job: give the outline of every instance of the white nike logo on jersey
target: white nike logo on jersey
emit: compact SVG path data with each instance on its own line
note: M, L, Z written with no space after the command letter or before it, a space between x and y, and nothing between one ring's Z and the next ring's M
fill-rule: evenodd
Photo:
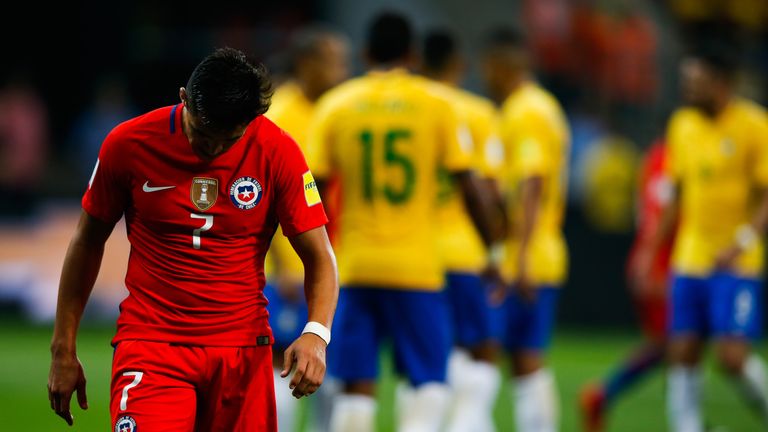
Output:
M175 186L169 186L151 187L148 185L148 181L146 181L143 186L143 191L146 192L154 192L169 189L177 187Z

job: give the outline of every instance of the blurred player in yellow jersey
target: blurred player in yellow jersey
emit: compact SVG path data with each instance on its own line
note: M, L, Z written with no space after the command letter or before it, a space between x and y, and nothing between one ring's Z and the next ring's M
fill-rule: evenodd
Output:
M667 174L673 186L674 198L666 208L664 220L638 266L639 274L648 274L653 255L672 226L675 215L679 214L679 224L672 257L670 345L668 381L668 409L671 430L678 432L698 432L704 430L700 409L701 375L698 368L707 338L714 339L715 353L722 369L742 391L747 400L763 417L764 427L768 427L768 385L764 363L757 355L751 354L751 343L761 335L763 290L761 279L764 266L764 235L768 218L768 115L763 107L734 95L734 76L738 63L732 48L709 44L682 61L681 76L683 96L687 106L677 110L669 121Z
M341 204L338 227L340 276L343 287L334 328L336 336L329 355L329 371L344 382L344 392L334 403L331 425L333 431L365 432L374 430L375 402L375 384L378 374L378 351L383 341L391 341L397 369L415 388L400 413L399 431L438 431L444 418L450 395L446 380L447 361L451 345L447 305L442 292L445 269L439 251L435 215L438 187L437 169L443 168L455 177L486 238L490 237L488 207L475 201L482 198L477 180L471 173L471 140L461 140L461 128L455 113L436 84L408 72L407 68L413 64L413 34L408 20L396 13L384 13L375 18L368 31L366 51L369 72L334 89L322 98L310 132L308 157L319 182L337 176L341 185Z
M516 428L518 432L549 432L557 430L557 397L553 375L544 365L544 354L552 333L559 289L566 279L567 265L567 251L562 229L566 192L567 167L570 137L565 117L556 99L532 80L523 36L514 29L497 29L491 33L486 45L483 70L492 98L502 105L500 135L505 146L506 164L504 175L510 218L511 234L507 243L507 256L504 268L506 275L512 282L503 304L505 316L502 343L511 355L514 380Z
M317 27L301 30L293 36L290 52L290 78L275 90L267 116L292 136L302 148L306 150L307 126L311 121L317 100L322 94L348 77L348 46L345 38L339 34L327 29ZM280 230L273 238L267 257L267 269L268 283L264 290L269 302L270 324L273 330L275 341L273 349L276 382L284 379L280 377L283 361L283 352L302 330L302 323L306 322L307 308L303 295L304 275L302 262ZM278 430L289 432L296 430L297 400L292 396L287 384L276 390ZM319 419L314 419L318 423L325 423Z
M468 213L459 187L449 173L442 171L440 175L441 185L438 197L439 204L437 220L440 231L440 250L446 266L446 293L451 313L454 350L451 355L448 372L449 382L453 390L453 402L447 429L451 432L473 431L486 432L495 430L492 412L500 385L500 374L495 363L498 347L493 329L492 311L486 286L481 275L488 262L487 250ZM496 109L491 101L458 88L464 75L465 67L454 36L446 30L438 30L427 34L422 45L422 73L429 78L446 85L446 91L461 121L466 124L473 143L473 167L490 188L503 163L503 148L496 132L497 120Z

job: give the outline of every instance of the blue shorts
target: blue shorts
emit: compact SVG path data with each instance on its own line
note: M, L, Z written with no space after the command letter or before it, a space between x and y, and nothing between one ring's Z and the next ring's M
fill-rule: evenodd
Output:
M290 302L283 298L272 284L267 283L264 289L264 293L268 300L267 309L269 313L269 323L272 329L275 342L274 347L275 351L285 349L299 337L308 319L308 308L302 294L301 301L296 303Z
M524 350L529 351L543 351L549 346L555 322L557 306L560 289L553 287L539 287L533 303L522 298L516 291L511 292L503 304L503 316L502 342L506 350L512 352Z
M362 287L345 287L341 289L333 329L334 337L329 347L328 362L330 374L344 382L371 381L378 377L379 348L385 340L391 341L395 360L395 367L398 372L408 378L412 385L417 386L429 382L445 382L448 356L451 348L451 342L447 302L443 293Z
M750 339L760 338L762 325L762 283L758 279L741 277L730 273L718 272L706 278L700 278L677 275L673 276L672 285L670 330L672 335L692 334L704 337L744 337Z
M459 346L471 348L481 343L494 339L493 323L492 318L493 309L489 303L489 293L481 277L475 274L463 273L447 273L446 295L448 300L451 317L454 343Z

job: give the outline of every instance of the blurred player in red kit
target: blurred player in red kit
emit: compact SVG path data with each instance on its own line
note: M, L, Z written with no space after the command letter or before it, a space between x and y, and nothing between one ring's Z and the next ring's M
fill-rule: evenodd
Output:
M598 432L604 430L604 417L606 412L619 396L629 389L635 383L662 363L666 351L667 317L668 312L667 301L668 282L670 278L670 259L673 241L673 237L668 238L655 256L650 274L640 278L635 270L637 253L651 238L661 221L664 205L671 199L671 186L665 175L665 167L666 147L662 139L654 143L647 153L641 172L639 191L637 234L627 264L629 284L645 339L611 374L598 384L587 385L582 391L580 402L584 423L584 430L591 432Z
M100 266L105 243L117 221L125 215L131 251L125 282L130 295L120 304L112 372L110 410L114 431L277 431L271 352L272 337L264 294L264 257L279 224L304 264L308 322L303 332L286 351L283 377L296 368L290 385L296 398L312 394L323 383L326 352L338 291L335 260L324 227L327 220L313 177L296 142L262 115L268 108L272 88L265 70L248 62L243 52L227 48L217 50L197 65L186 86L180 89L181 104L158 109L119 125L106 137L82 203L84 210L65 259L60 285L48 386L51 408L71 425L70 399L75 390L80 408L87 409L84 372L76 353L77 329Z

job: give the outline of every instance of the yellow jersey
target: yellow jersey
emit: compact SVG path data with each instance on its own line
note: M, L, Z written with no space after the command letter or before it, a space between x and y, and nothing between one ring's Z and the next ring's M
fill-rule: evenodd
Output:
M524 257L529 270L530 281L538 286L558 286L563 284L567 276L568 256L566 242L562 232L567 186L567 175L570 146L570 133L564 113L554 96L534 83L525 83L513 92L502 106L500 134L505 147L506 160L505 183L513 232L506 244L507 257L504 267L504 274L513 280L517 277L517 266L520 232L523 209L519 194L521 182L527 178L537 176L543 179L542 201L538 210L538 218L530 240L528 256Z
M448 272L465 273L479 273L487 263L487 253L486 248L465 207L461 192L453 177L445 169L439 171L440 185L438 196L438 206L437 221L440 232L439 243L440 251ZM445 86L445 93L454 108L461 123L465 125L472 143L472 167L480 176L495 178L503 166L503 148L497 133L497 116L495 108L491 101L461 89Z
M275 90L269 110L265 115L294 138L304 152L306 150L307 126L311 121L314 110L314 104L308 100L297 84L292 81L288 81ZM304 274L303 264L287 239L282 233L282 229L278 229L269 248L265 263L265 270L268 277L275 277L275 269L279 269L280 276L296 283L302 283Z
M667 138L669 150L667 173L680 190L680 221L674 248L672 266L677 273L694 276L705 276L713 272L718 254L734 244L737 229L743 224L750 223L755 209L757 189L768 186L768 117L764 109L756 104L743 99L733 99L715 119L694 108L680 108L670 119ZM761 274L763 262L763 243L761 241L736 259L736 271L745 276L755 276Z
M438 250L438 232L434 218L437 202L438 170L441 166L451 172L468 170L471 164L470 142L461 138L461 127L454 111L436 84L400 69L375 71L337 87L321 98L310 131L307 154L315 176L320 179L337 176L340 182L340 209L338 217L339 267L341 284L345 286L360 286L431 291L441 290L444 283L444 266Z

